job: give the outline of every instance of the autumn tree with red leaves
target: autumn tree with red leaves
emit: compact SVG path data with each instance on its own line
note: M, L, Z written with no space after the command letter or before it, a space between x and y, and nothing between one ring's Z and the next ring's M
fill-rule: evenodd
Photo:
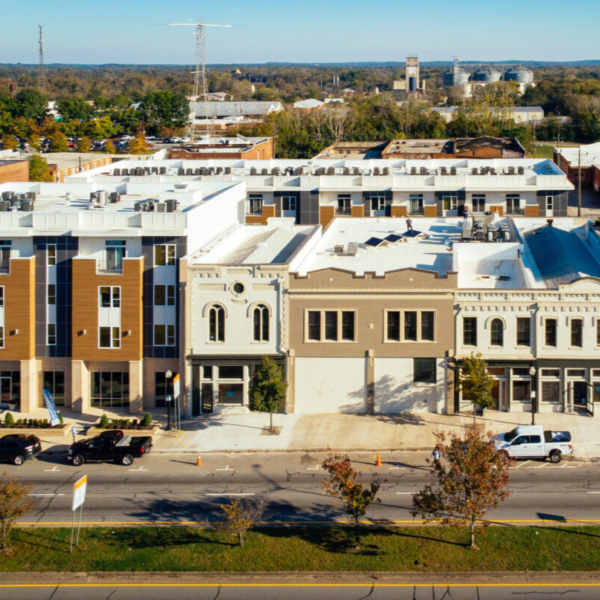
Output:
M347 455L343 456L337 454L328 456L322 464L322 468L328 472L330 477L324 480L322 485L325 492L338 499L343 503L345 511L354 522L355 544L355 550L360 550L360 531L359 526L361 518L365 515L368 507L374 502L381 502L377 497L381 485L376 476L367 488L357 481L357 472L352 468L350 459Z
M489 509L494 508L509 497L509 492L505 489L509 479L508 471L511 460L505 453L496 452L491 437L491 432L485 432L482 425L473 425L466 428L464 439L455 433L435 432L437 442L435 447L443 458L433 463L433 472L436 480L435 484L426 486L413 497L413 516L420 516L427 521L439 521L443 524L469 528L471 549L476 549L475 536L477 523L481 520Z

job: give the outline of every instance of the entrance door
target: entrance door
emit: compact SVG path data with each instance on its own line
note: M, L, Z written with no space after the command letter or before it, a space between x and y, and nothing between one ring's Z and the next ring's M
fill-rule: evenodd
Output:
M496 404L496 409L502 411L506 411L508 407L506 405L506 379L496 379L494 388L492 390L492 396Z
M297 200L296 196L282 196L282 216L287 218L292 217L296 218L297 208Z
M10 377L0 377L0 403L4 405L8 405L11 400L11 394L12 382Z
M547 196L545 201L546 205L546 217L552 217L553 215L554 197L552 196Z
M202 413L213 413L213 383L206 383L202 385L201 391L202 395Z
M575 406L581 406L585 407L587 403L588 386L586 382L576 381L573 384L573 402Z

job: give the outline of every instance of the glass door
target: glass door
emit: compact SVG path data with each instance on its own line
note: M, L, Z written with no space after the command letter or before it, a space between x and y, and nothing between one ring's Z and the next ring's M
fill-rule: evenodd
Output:
M213 383L204 383L201 388L202 396L202 413L213 413Z
M11 403L12 382L10 377L0 377L0 401L3 405L7 405Z

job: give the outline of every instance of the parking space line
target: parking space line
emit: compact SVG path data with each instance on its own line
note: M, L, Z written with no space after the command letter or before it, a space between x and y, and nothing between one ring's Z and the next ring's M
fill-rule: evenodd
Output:
M221 468L215 470L217 471L234 471L234 469L230 468L228 464L225 468Z
M218 497L240 496L255 496L255 493L206 493L205 496Z
M28 495L30 496L37 497L50 497L61 496L65 496L65 494L63 493L46 493L48 494L40 493L32 493Z
M307 470L320 470L321 468L321 466L319 465L315 467L307 467Z
M144 469L143 465L136 469L129 469L129 471L137 472L146 471L147 473L148 469Z
M56 467L58 466L54 466L54 468L53 469L45 470L43 471L46 472L60 472L60 470Z

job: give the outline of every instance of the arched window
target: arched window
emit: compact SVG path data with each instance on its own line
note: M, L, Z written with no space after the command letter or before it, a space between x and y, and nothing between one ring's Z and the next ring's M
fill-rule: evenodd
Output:
M254 341L261 342L265 342L269 341L269 309L264 305L260 304L253 310L253 323Z
M504 324L501 319L493 319L491 323L491 346L503 346L503 342Z
M225 311L223 307L214 304L209 310L209 341L214 342L225 342Z

